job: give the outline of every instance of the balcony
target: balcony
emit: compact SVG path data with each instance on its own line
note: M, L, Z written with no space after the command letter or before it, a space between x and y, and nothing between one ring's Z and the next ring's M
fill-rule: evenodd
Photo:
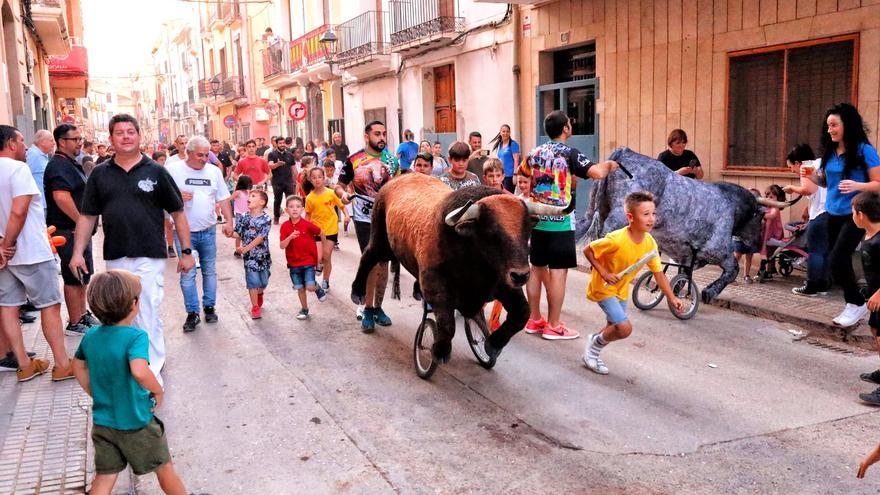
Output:
M325 63L329 58L331 54L329 47L320 42L321 35L328 30L333 29L332 25L323 25L290 42L282 41L277 41L262 50L264 85L273 88L280 88L294 83L305 84L309 81L314 82L331 77L329 64Z
M279 75L290 72L290 42L279 40L268 46L262 50L263 72L264 81L267 81Z
M246 99L247 97L245 90L244 77L239 75L229 75L222 78L222 82L220 92L221 94L226 100L231 101Z
M232 18L234 10L238 3L233 4L233 2L229 0L217 0L213 4L209 3L208 6L208 18L209 28L213 29L218 26L225 23Z
M35 0L30 3L30 20L48 55L53 56L68 55L70 48L65 11L66 7L63 0Z
M455 0L389 0L389 5L391 26L390 41L394 51L404 52L442 42L453 38L464 30L464 18L458 17Z
M335 31L338 38L335 60L343 69L349 69L366 64L376 60L387 61L390 53L389 16L387 12L368 11L337 26Z
M86 47L79 45L71 45L69 53L65 56L50 56L49 61L49 70L50 85L55 92L55 96L59 98L83 98L87 97L88 81L88 59Z

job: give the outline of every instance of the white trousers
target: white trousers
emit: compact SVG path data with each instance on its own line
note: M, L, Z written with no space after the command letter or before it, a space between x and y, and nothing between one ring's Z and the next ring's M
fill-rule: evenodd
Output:
M136 258L123 257L119 259L106 261L106 269L121 269L129 271L138 276L142 287L139 302L139 312L132 325L147 332L149 339L149 367L161 385L163 382L160 372L165 363L166 355L165 343L162 325L160 318L160 305L164 296L164 281L165 259L140 257Z

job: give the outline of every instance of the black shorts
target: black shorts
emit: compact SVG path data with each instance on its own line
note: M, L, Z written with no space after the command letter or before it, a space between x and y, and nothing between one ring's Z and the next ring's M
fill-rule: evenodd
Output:
M530 263L537 267L547 267L551 269L562 269L573 268L577 266L574 231L552 231L532 230L530 244Z
M869 318L868 323L871 330L875 337L878 337L878 330L880 330L880 312L871 312Z
M56 248L61 264L61 272L64 285L69 286L82 286L78 278L70 271L69 264L73 254L74 242L74 231L70 230L59 230L52 235L64 237L67 241L65 244ZM90 279L90 275L93 271L92 244L90 239L83 254L89 273L83 276L83 283L87 285Z
M325 237L326 239L334 242L334 243L338 242L338 234L334 234L330 235L326 235ZM315 236L314 238L316 242L320 242L321 240L321 236Z
M360 248L361 252L363 253L369 243L370 237L371 227L371 223L365 222L353 221L357 238Z

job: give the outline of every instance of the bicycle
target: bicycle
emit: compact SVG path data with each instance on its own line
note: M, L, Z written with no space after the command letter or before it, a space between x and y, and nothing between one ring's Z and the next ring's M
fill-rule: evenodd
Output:
M692 248L692 254L689 264L678 263L674 261L662 261L664 276L670 267L677 267L678 273L669 281L673 294L683 302L684 308L682 312L677 312L672 305L668 304L671 313L680 320L688 320L694 317L699 309L700 301L700 292L697 284L693 280L694 261L698 250ZM647 271L638 277L632 290L632 302L639 310L650 310L660 304L664 297L651 271Z
M423 379L429 379L437 369L438 363L434 360L432 350L437 329L436 321L429 315L432 311L423 297L422 301L423 311L422 319L415 336L413 348L413 357L417 376ZM479 364L486 369L491 369L496 364L496 358L486 354L484 345L490 334L485 318L480 311L475 319L464 317L464 329L470 347ZM478 328L479 332L472 331L472 326Z

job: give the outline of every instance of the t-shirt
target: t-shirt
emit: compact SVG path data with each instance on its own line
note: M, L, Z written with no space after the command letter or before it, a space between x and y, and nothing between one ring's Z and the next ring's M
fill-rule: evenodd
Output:
M449 166L446 160L441 156L435 156L433 160L432 167L431 175L438 178L443 175Z
M455 191L456 191L464 187L474 186L478 186L482 184L478 176L469 171L465 171L465 176L462 178L453 178L448 171L440 176L440 180Z
M858 246L857 250L861 263L862 273L858 280L858 284L863 296L867 299L871 297L877 290L880 290L880 235L876 235L871 238L863 240Z
M182 153L178 153L176 154L168 157L165 162L164 166L168 166L177 163L181 163L186 162Z
M259 157L263 156L270 149L270 145L264 145L257 148L256 151L256 155Z
M271 258L268 243L268 239L272 221L268 214L264 212L257 216L253 216L248 213L236 216L234 230L241 237L241 246L246 246L252 242L258 237L263 237L262 242L249 251L243 254L243 259L245 268L253 271L261 271L268 270L271 265Z
M130 370L130 360L143 359L149 362L149 341L147 333L140 329L128 326L98 326L86 331L75 354L75 358L84 361L88 367L93 403L92 411L94 424L119 430L138 430L148 425L153 417L150 393L135 380Z
M652 251L658 251L656 240L647 232L641 243L635 244L629 234L629 227L625 227L609 233L603 238L593 241L589 245L595 257L609 272L617 274L623 271ZM636 277L638 270L623 277L615 286L605 287L605 281L594 268L587 291L587 296L589 300L596 302L615 296L622 301L627 299L629 295L630 281ZM654 257L646 265L649 270L655 273L663 270L659 257Z
M31 196L24 225L16 241L16 253L8 263L12 265L29 265L55 259L48 241L44 210L41 201L41 188L37 186L29 168L26 163L5 157L0 157L0 236L5 233L11 212L13 199L22 196Z
M335 207L341 208L345 207L334 191L326 188L320 195L313 191L307 195L305 202L305 211L309 216L310 221L317 225L325 235L331 235L338 234L338 224L339 218L336 212Z
M45 153L35 145L32 145L26 152L26 162L36 183L40 189L41 201L44 208L46 207L45 195L43 189L44 177L44 173L48 163L51 158L49 154Z
M862 143L859 147L858 154L864 158L865 168L860 167L850 171L850 177L844 177L844 162L843 157L833 153L825 165L825 172L827 185L826 209L830 215L851 215L851 201L860 191L855 191L845 194L839 190L839 185L842 180L848 179L859 182L868 182L867 169L880 166L880 158L875 148L867 143Z
M398 147L396 153L399 157L400 166L401 170L408 170L418 154L419 145L413 141L404 141Z
M167 258L167 249L164 230L164 212L172 213L182 210L184 205L179 191L173 179L166 169L146 156L142 156L140 161L127 172L115 162L115 158L95 167L88 178L82 201L81 214L93 216L102 216L102 224L104 231L104 259L111 260L127 257Z
M191 232L198 232L214 227L216 223L216 204L229 198L230 194L224 180L221 170L214 165L206 163L200 170L192 169L186 162L179 162L165 167L170 174L181 192L189 192L193 194L193 199L184 202L184 210Z
M350 155L350 151L348 147L345 143L338 144L333 144L329 147L335 151L336 157L338 161L344 160Z
M270 170L266 161L262 158L258 156L246 156L240 159L235 170L236 174L250 176L255 186L265 180L266 176L270 174Z
M665 150L658 155L658 159L672 171L676 171L684 167L696 166L698 167L702 165L696 155L691 150L685 149L681 155L675 155L669 150ZM687 177L696 179L696 175L692 173L684 175Z
M317 265L317 248L314 237L321 234L321 229L316 225L302 218L294 225L289 219L280 226L280 239L284 240L294 232L298 232L298 235L292 239L285 249L285 254L288 267L313 266Z
M294 158L292 154L286 150L284 151L275 150L269 153L268 158L268 162L282 162L283 164L272 170L272 175L271 182L273 186L284 185L293 186L293 178L294 172L293 168L294 162Z
M532 175L532 188L530 196L533 201L554 206L569 206L575 202L575 195L573 175L584 179L588 178L588 170L594 164L586 156L576 149L555 141L550 141L537 147L530 152L523 165L527 176ZM563 216L540 216L539 221L534 228L543 231L564 231L575 230L574 212Z
M400 173L397 158L385 149L376 157L363 149L348 157L338 179L338 183L345 186L353 182L354 190L357 196L352 199L353 220L357 222L370 223L374 199L383 185L389 180Z
M809 219L812 220L825 212L825 205L827 194L827 190L825 187L817 186L817 191L810 196L809 214ZM817 169L818 169L821 163L821 159L814 160L806 161L802 164L810 164Z
M512 177L514 173L517 164L515 163L514 156L515 153L520 153L520 145L514 140L512 138L507 146L501 145L498 150L497 156L502 161L504 170L504 177Z
M63 212L56 202L53 196L53 191L65 191L70 193L78 212L81 206L86 184L86 175L81 165L75 160L62 153L57 153L49 162L44 175L44 189L46 193L46 224L55 226L58 230L74 230L76 222Z

